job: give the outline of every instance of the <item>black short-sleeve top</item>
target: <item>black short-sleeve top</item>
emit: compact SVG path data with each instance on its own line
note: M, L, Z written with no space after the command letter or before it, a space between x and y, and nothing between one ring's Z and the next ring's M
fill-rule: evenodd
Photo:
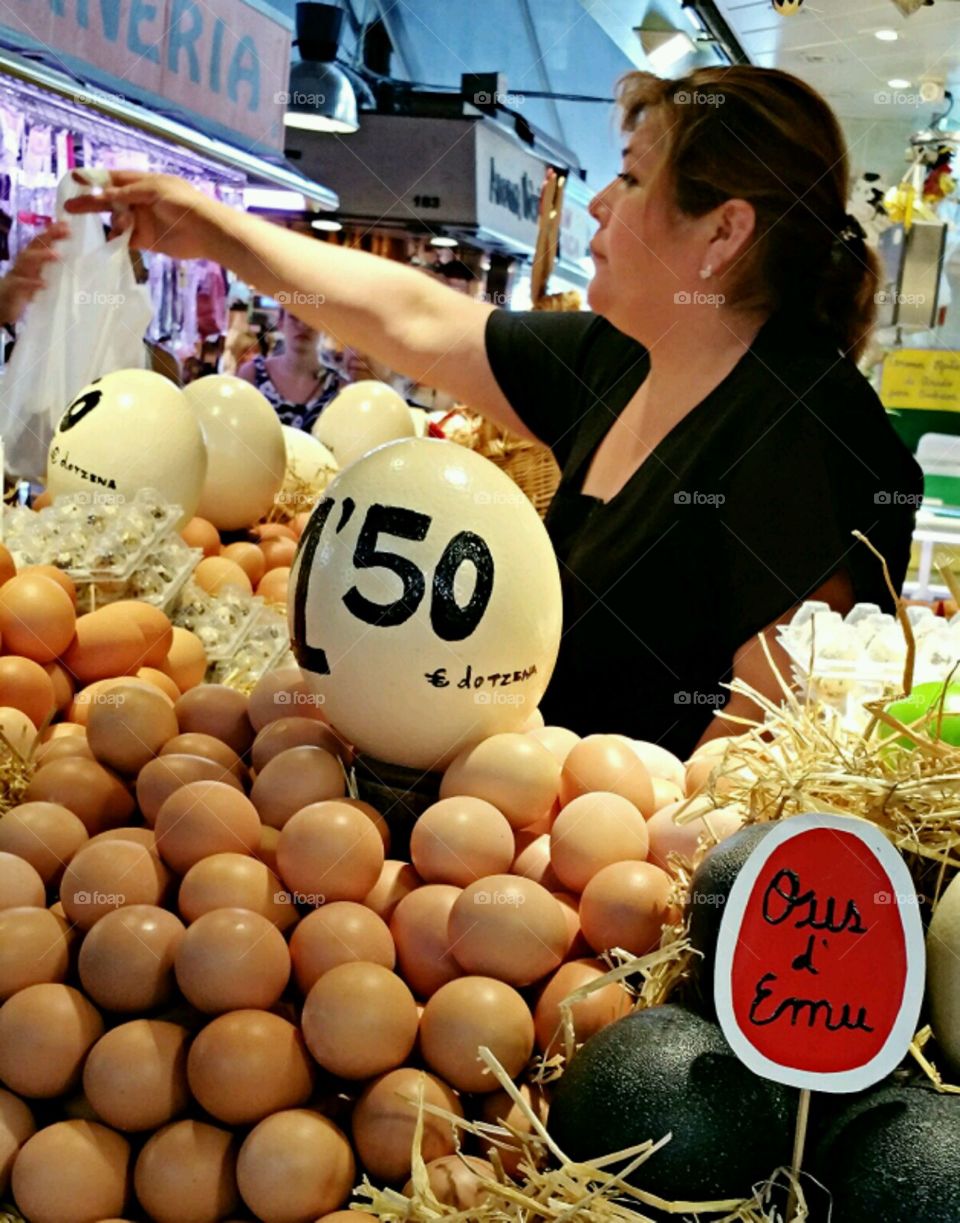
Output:
M547 720L582 733L617 732L658 742L685 757L729 695L721 685L731 677L734 653L756 634L810 595L837 570L847 570L856 600L891 605L880 564L850 532L860 529L884 555L898 590L906 573L915 511L923 488L920 469L896 435L869 383L824 335L785 317L770 318L732 372L669 432L616 496L605 503L580 491L594 452L649 371L645 347L593 314L512 313L493 311L485 331L488 357L502 392L529 429L554 450L563 478L545 521L560 563L564 602L564 630L557 667L541 708Z

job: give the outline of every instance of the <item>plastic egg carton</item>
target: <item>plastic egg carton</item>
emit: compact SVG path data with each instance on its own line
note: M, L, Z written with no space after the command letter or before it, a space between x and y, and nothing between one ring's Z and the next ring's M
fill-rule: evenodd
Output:
M64 570L78 584L97 582L123 583L129 580L162 538L172 530L180 516L180 508L167 503L155 490L141 489L132 500L108 492L84 493L58 497L53 505L34 511L19 507L6 509L4 515L4 540L18 567L34 564L52 564Z
M262 599L233 589L228 589L217 595L210 594L193 582L187 582L171 613L172 622L195 633L203 645L209 662L214 663L233 658L254 627L265 604Z
M136 571L126 581L97 581L78 588L78 602L83 601L84 609L89 610L122 599L135 599L151 604L166 612L170 611L203 555L202 549L189 547L175 532L159 542L151 552L142 559Z
M873 604L857 604L845 617L822 602L804 602L787 625L779 626L778 639L790 657L794 679L800 690L817 696L840 709L855 723L865 719L862 703L895 695L901 689L906 659L906 640L899 621ZM960 613L947 622L925 606L907 608L916 644L914 682L945 680L960 659Z
M217 662L208 674L209 682L224 684L244 691L250 691L265 673L282 664L290 655L290 642L285 612L270 606L264 606L256 622L234 656Z

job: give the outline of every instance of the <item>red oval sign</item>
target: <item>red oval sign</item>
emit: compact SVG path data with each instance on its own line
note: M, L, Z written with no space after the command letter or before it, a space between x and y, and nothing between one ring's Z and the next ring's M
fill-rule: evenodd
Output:
M830 1091L855 1091L885 1076L901 1060L914 1033L923 992L924 944L915 889L902 858L875 826L852 818L814 815L785 819L759 845L737 876L719 932L715 986L718 1017L734 1051L756 1072L792 1085Z

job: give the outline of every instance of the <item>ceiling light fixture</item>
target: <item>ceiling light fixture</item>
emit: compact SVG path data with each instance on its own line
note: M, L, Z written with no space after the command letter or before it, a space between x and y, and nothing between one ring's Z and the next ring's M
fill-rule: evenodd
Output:
M888 80L887 84L889 88L898 89L906 89L910 87L911 83L908 79L902 78L892 78Z
M343 226L341 222L337 220L328 218L318 218L311 221L311 227L316 230L324 232L338 232L342 230Z
M353 85L343 70L335 62L345 12L334 5L302 0L296 7L296 43L302 59L291 67L284 124L289 127L318 132L351 133L359 129L357 100Z
M696 45L687 33L674 29L663 30L641 27L636 30L640 38L643 49L653 69L659 73L666 72L680 61L696 52Z
M452 248L459 245L458 240L447 236L440 235L432 237L429 244L433 247Z
M881 41L891 42L899 40L899 35L896 30L888 28L881 28L874 32L875 38Z

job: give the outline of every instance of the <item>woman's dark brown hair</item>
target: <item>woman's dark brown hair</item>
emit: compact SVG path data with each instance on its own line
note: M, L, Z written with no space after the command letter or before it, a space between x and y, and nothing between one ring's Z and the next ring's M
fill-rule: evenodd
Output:
M618 95L625 130L633 129L644 113L654 111L664 120L664 163L678 209L689 216L701 216L728 199L746 199L755 209L756 225L753 242L737 267L731 304L810 317L831 333L840 349L856 358L866 344L873 325L878 278L877 258L863 241L862 231L846 217L848 170L846 145L837 120L824 98L801 80L781 70L737 66L699 69L679 80L665 80L644 72L630 73L619 82Z

